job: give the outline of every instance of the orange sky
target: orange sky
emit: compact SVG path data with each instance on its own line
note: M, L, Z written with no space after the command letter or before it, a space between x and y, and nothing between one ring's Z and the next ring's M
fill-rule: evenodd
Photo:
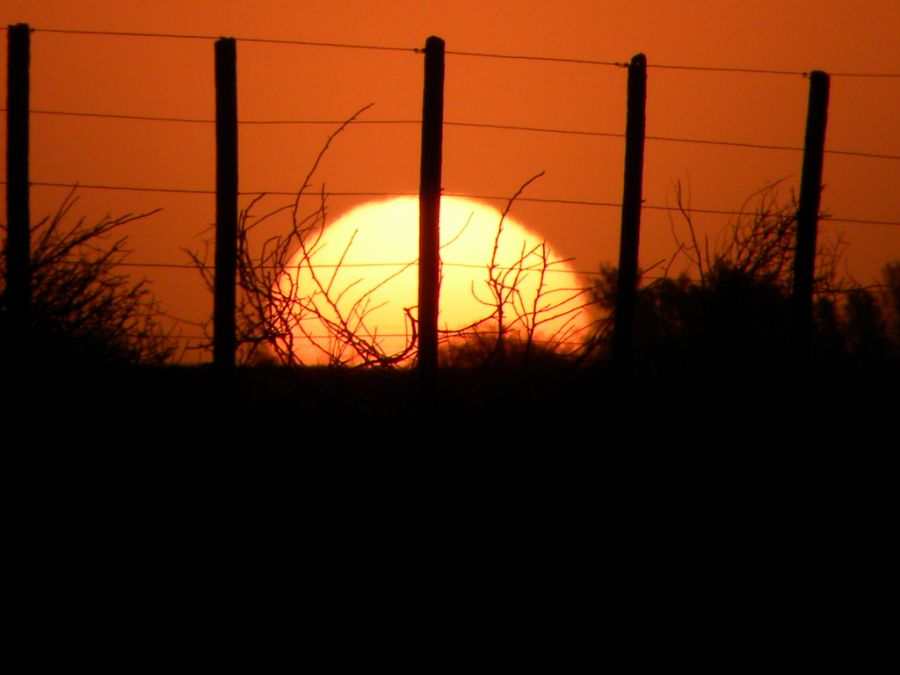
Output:
M540 2L356 2L118 1L84 0L68 2L5 0L0 9L0 23L32 24L32 109L204 118L213 117L213 41L81 36L40 32L41 28L155 32L387 45L411 48L404 53L240 42L238 46L239 115L243 119L337 120L372 102L364 120L415 120L421 111L422 57L413 52L431 33L444 37L448 50L622 61L644 51L649 63L833 72L900 72L900 3L895 1L748 1ZM33 115L31 180L53 182L208 189L215 187L212 125ZM622 68L448 55L444 120L619 133L624 131L626 73ZM621 201L624 139L454 127L445 128L444 187L450 193L509 196L533 174L547 172L525 196L606 202ZM647 135L802 146L808 81L801 76L649 69ZM799 184L801 153L647 140L644 194L647 205L673 205L675 182L690 183L693 207L731 210L764 184L784 178L785 193ZM332 192L409 192L418 189L419 128L409 125L356 125L341 135L316 177ZM129 227L135 262L187 263L183 247L198 248L215 212L213 196L82 190L78 211L90 217L162 207L163 213ZM900 156L900 79L833 77L826 148ZM295 191L333 125L251 126L240 129L241 191ZM900 221L900 161L828 154L825 163L823 208L836 217ZM519 203L513 213L586 271L617 259L619 215L617 208ZM862 282L872 281L885 261L900 258L900 226L833 223L822 226L822 235L847 239L846 270ZM195 271L135 269L152 280L159 300L174 314L198 320L211 311L211 301ZM675 249L666 211L643 212L641 263L648 267ZM49 213L64 195L60 189L35 187L32 193L33 219ZM726 216L697 216L697 223L712 236L726 223ZM334 216L366 199L335 196L330 202ZM7 49L2 48L0 77L5 90Z

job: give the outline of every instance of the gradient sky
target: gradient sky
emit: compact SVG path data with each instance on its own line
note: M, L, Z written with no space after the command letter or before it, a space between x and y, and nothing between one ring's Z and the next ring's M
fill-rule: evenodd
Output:
M106 30L285 39L406 47L408 51L376 51L238 42L239 117L244 120L341 120L371 102L366 120L416 120L421 114L422 56L414 52L432 33L445 39L448 50L624 62L640 51L648 58L647 135L774 145L802 146L809 81L802 76L661 69L653 65L685 65L847 73L900 73L900 1L795 0L592 2L271 1L79 1L5 0L0 8L0 24L26 22L32 25L32 109L211 119L214 110L213 41L54 34L39 29ZM32 116L32 181L174 188L214 188L213 125L37 115ZM445 120L614 133L624 132L626 71L617 67L447 55ZM621 201L624 139L615 137L570 135L448 126L445 130L444 189L450 193L509 197L534 173L547 172L524 194L529 197L610 202ZM690 185L691 205L699 209L737 210L752 192L779 179L784 197L799 185L801 152L647 140L644 195L649 205L674 205L675 184ZM331 192L409 192L418 189L419 129L414 123L353 125L338 138L315 177ZM187 263L183 248L199 248L215 215L213 196L82 189L77 212L89 217L163 207L163 212L129 227L134 262ZM826 148L900 156L900 78L833 77ZM240 127L240 183L242 191L294 191L335 124ZM836 217L900 222L900 161L828 154L825 161L823 209ZM619 212L617 208L522 202L513 213L588 272L617 259ZM884 262L900 258L900 226L830 222L822 226L821 237L846 239L844 270L863 283L873 281ZM132 268L151 279L158 298L172 314L196 320L211 312L211 302L196 271ZM640 260L645 268L671 255L676 247L667 211L644 211ZM31 194L33 219L51 212L65 190L36 186ZM696 224L713 241L729 217L697 214ZM331 213L336 216L367 198L332 196ZM1 78L5 90L7 49L3 48ZM675 232L685 235L682 222L675 217ZM288 198L272 196L273 207Z

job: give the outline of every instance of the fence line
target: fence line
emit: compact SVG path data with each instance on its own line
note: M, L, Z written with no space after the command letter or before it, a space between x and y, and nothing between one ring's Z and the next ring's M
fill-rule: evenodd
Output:
M512 204L512 202L555 204L614 208L626 210L629 204L632 211L636 211L638 218L643 209L696 214L725 215L738 217L759 215L757 211L753 211L700 208L689 208L643 204L640 195L642 180L640 176L630 183L637 185L637 199L632 201L627 198L629 183L626 179L626 203L542 197L520 197L518 192L511 201L509 196L479 195L445 192L440 187L440 129L444 126L452 126L512 131L606 137L626 137L626 134L604 132L472 122L441 122L437 123L437 181L432 181L432 202L439 203L439 194L485 200L498 200ZM233 189L224 190L220 180L216 190L110 185L83 185L77 184L29 182L26 186L69 187L83 187L87 189L135 191L170 193L217 195L219 199L216 221L220 226L224 218L222 212L228 210L237 216L237 195L271 195L297 197L298 191L237 191L237 177L236 140L237 134L236 91L231 91L229 96L235 100L234 111L227 118L236 143L232 151L235 177L227 182L233 183ZM217 276L215 296L216 306L214 322L214 361L218 363L221 359L216 354L220 346L220 334L231 340L222 347L231 353L229 365L233 365L235 333L234 326L235 312L234 303L220 311L218 300L226 294L220 287ZM226 117L222 115L221 105L217 105L217 120L197 118L163 117L50 110L33 111L40 114L142 121L217 124L217 129ZM217 92L218 88L218 52L223 43L228 43L232 50L231 62L235 60L234 51L235 39L209 36L165 34L161 33L133 33L98 31L69 31L52 29L45 32L69 33L87 35L112 35L130 37L170 38L216 40L217 60ZM758 144L737 142L663 136L646 136L649 140L724 146L778 151L810 151L809 136L803 148L791 146ZM479 52L448 51L447 54L456 56L553 62L622 67L628 65L618 62L606 62L546 56L495 54ZM407 48L370 45L251 38L237 38L238 41L263 43L381 50L426 53L426 69L430 55L429 49ZM798 75L808 76L814 83L817 77L828 76L818 71L811 73L781 70L674 65L670 64L654 64L649 67L684 70L749 74ZM424 130L427 120L353 120L349 121L301 120L248 120L243 123L252 125L321 124L422 124ZM900 226L900 221L893 221L856 218L820 217L817 204L807 215L814 229L819 219L840 222L894 226ZM894 155L844 150L827 151L836 155L856 156L867 159L900 160L900 156ZM405 193L335 192L324 196L360 196L377 197L411 195L418 194L413 192ZM164 263L127 263L123 261L114 265L138 267L165 267L198 269L196 265L171 265ZM900 77L900 74L886 73L837 73L835 77ZM422 314L426 304L420 295L419 301L420 335L420 345L424 344L425 332ZM206 266L207 270L227 269L217 249L216 265ZM448 262L443 264L450 266L484 268L484 265ZM441 64L443 64L443 42L432 36L427 43L433 47L435 42L440 41ZM365 266L393 266L395 263L373 263L367 264L347 265L348 267ZM641 133L640 149L636 152L637 160L643 162L643 133ZM234 198L227 209L222 209L221 202L226 197ZM411 337L407 334L382 334L376 337ZM524 269L520 266L491 266L495 269ZM221 153L224 147L221 138L217 138L217 151ZM225 283L230 293L234 293L234 280ZM220 322L220 316L230 316L230 323L226 325ZM805 190L801 193L801 204L803 200L803 192L819 194L820 189ZM217 230L216 241L217 245L226 238ZM824 152L824 148L818 148L820 168L817 173L821 174L821 156ZM806 182L807 167L804 159L804 186ZM428 87L426 83L426 112L428 107ZM442 335L453 334L457 331L441 331ZM205 335L201 338L188 338L209 340L212 336ZM425 156L423 151L423 177L425 174ZM333 334L312 337L333 338ZM396 263L399 266L408 266L414 263ZM439 94L442 100L443 90L442 81ZM420 252L420 259L426 260L425 253ZM433 361L436 369L437 358L435 353ZM193 325L202 325L194 322L183 322ZM420 362L424 358L420 347ZM420 280L420 293L424 283ZM637 239L636 226L633 238ZM424 200L420 191L420 203ZM633 256L637 260L636 247ZM583 273L595 276L595 272ZM559 341L547 341L557 345ZM636 278L633 282L636 287L638 282ZM824 122L822 132L824 144ZM624 269L620 261L619 270ZM434 301L435 318L437 309ZM237 247L229 244L229 249ZM236 88L232 82L231 89ZM631 100L629 92L629 109ZM616 315L623 313L617 310ZM181 320L170 318L177 322Z

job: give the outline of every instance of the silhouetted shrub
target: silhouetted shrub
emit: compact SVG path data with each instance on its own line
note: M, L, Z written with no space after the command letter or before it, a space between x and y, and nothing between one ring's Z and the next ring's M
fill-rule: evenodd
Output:
M763 378L783 367L788 339L797 203L793 196L783 205L778 202L774 185L756 193L757 205L751 210L746 203L740 211L751 213L731 221L714 244L698 241L689 208L678 202L690 236L684 240L676 238L677 250L662 276L638 288L633 338L636 357L645 364L666 364L689 369L706 368L735 377ZM820 237L814 282L814 357L820 360L883 359L898 349L885 318L900 316L900 262L885 267L881 295L837 275L844 243ZM612 323L616 297L617 269L604 264L594 282L594 297ZM672 278L667 272L680 255L688 260L688 270Z
M145 279L133 283L128 276L117 271L128 254L126 236L119 236L119 229L128 223L150 216L154 212L108 216L89 224L83 217L72 225L67 222L77 201L73 190L63 201L56 213L43 219L32 227L31 260L31 321L28 334L27 356L36 363L52 364L101 363L161 363L173 356L174 348L159 321L161 311ZM2 224L3 250L0 259L0 336L4 353L11 348L5 289L6 271L6 226Z

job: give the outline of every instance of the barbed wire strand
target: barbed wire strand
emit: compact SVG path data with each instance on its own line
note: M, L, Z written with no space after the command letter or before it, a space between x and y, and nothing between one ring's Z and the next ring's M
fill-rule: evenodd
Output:
M405 47L367 44L296 40L247 36L232 36L236 41L251 43L302 46L379 51L407 52L415 54L422 50L417 47ZM70 29L42 28L34 27L33 32L89 36L99 36L137 38L175 39L213 41L227 36L221 36L198 34L184 34L129 31L113 31Z
M414 267L417 263L413 262L333 263L313 263L315 268L391 268ZM122 261L111 264L116 267L139 268L159 268L197 271L201 268L194 264L186 263L136 262ZM572 273L584 275L597 275L596 271L550 268L542 270L524 265L520 269L524 273L533 272L537 273L564 274ZM445 267L451 267L475 269L487 269L489 264L465 263L449 261L442 261L441 265ZM516 271L520 270L518 265L509 266L495 265L494 268L501 271ZM286 271L304 268L308 265L287 265L282 268ZM267 265L257 265L258 269L279 269L278 267ZM214 270L216 266L212 264L202 266L207 270ZM566 261L554 261L548 265L557 265Z
M172 188L97 184L31 181L30 185L34 186L60 188L77 188L101 190L203 195L216 195L215 190L207 189ZM518 197L516 202L615 208L622 208L621 202L608 202L558 198ZM376 198L417 196L418 192L328 192L326 197L361 197ZM822 216L820 222L835 222L873 225L900 226L900 221L883 220L836 216ZM754 216L754 211L738 211L725 209L697 208L692 207L688 210L693 214L723 215L730 216ZM445 192L444 196L490 201L509 201L508 196ZM254 196L263 195L296 197L297 191L244 191L239 192L239 196ZM676 206L643 204L641 209L670 212L683 210ZM7 184L4 179L0 185Z
M629 63L615 60L586 59L541 55L509 54L478 51L446 50L445 55L491 59L512 60L622 68L626 68ZM247 36L233 36L236 41L251 43L359 50L422 53L424 49L417 47L408 47L368 44L270 38ZM223 36L152 32L43 28L34 27L32 31L56 34L142 38L198 40L211 41ZM699 71L740 74L789 76L807 76L810 72L796 70L678 64L658 64L650 63L647 68L689 71ZM832 72L829 76L852 78L900 78L900 73L884 72Z
M445 121L443 125L451 127L475 128L548 134L571 135L593 137L626 138L624 133L504 124L456 121ZM215 119L125 114L35 109L30 111L32 114L135 121L215 125ZM651 135L645 135L645 140L778 151L803 152L803 146L795 146L670 136ZM338 119L282 120L238 120L238 125L260 126L323 125L338 125L347 122ZM849 150L824 149L827 154L900 161L900 155ZM371 120L356 119L348 124L353 125L421 125L420 120L401 119ZM7 112L6 108L0 108L0 112Z

